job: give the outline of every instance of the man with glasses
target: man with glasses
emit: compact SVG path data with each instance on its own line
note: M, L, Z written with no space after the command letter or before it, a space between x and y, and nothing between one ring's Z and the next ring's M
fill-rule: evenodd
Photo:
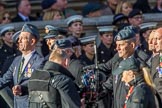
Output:
M128 18L130 25L137 27L141 24L142 24L144 19L143 16L142 11L141 11L137 9L134 9L129 13Z

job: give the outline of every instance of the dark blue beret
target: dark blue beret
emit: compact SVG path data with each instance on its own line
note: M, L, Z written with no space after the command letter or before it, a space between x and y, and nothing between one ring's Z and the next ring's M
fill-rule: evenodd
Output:
M128 17L131 18L137 15L142 15L142 11L138 9L134 9L129 13Z
M42 8L43 9L47 9L51 7L54 3L56 3L57 0L43 0L41 4Z
M120 30L118 34L115 36L114 40L117 41L130 39L135 37L135 32L133 30L129 29L123 29L121 30Z
M128 17L121 13L114 15L112 25L116 25L117 22L123 19L128 19Z
M22 28L21 32L28 32L32 34L38 41L40 37L39 32L36 26L33 26L35 25L25 23Z
M94 2L90 2L84 6L82 11L82 15L85 17L87 15L91 12L94 12L99 10L102 9L102 5L98 3Z
M17 42L19 38L19 36L21 32L22 31L18 31L15 33L14 34L12 37L12 39L14 43L18 43Z
M75 36L72 36L68 37L68 38L72 44L73 48L75 46L77 46L81 44L80 40L76 37Z
M71 44L70 40L66 39L59 39L55 41L53 46L52 47L53 51L54 50L56 45L56 48L64 49L69 48L73 47L72 46L72 42Z
M60 35L66 36L67 35L67 31L64 29L59 27L55 27L50 25L46 25L45 28L46 29L49 31L45 33L47 33L47 35L43 38L46 39L59 36Z

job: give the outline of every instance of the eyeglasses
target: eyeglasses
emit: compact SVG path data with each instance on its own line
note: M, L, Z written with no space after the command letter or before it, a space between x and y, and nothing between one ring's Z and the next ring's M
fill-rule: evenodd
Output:
M135 16L137 17L132 17L137 20L140 19L144 19L144 17L142 16Z
M9 19L10 20L12 18L4 16L3 19L4 20Z

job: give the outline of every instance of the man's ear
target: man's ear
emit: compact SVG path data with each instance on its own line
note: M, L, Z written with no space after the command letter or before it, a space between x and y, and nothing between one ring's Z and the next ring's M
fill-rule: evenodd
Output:
M136 47L136 43L134 42L129 43L131 44L132 48L135 48Z
M34 38L32 38L31 41L31 45L33 45L37 43L37 40Z

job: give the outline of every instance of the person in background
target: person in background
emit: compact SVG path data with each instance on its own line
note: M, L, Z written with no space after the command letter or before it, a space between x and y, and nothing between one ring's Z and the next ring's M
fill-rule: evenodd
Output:
M116 14L113 16L113 20L112 25L114 25L116 29L113 31L117 33L119 31L125 27L123 26L127 26L130 25L128 19L129 18L122 13L118 13L120 14Z
M4 11L5 9L6 3L4 1L0 1L0 12Z
M153 30L152 31L149 36L148 39L148 50L152 52L152 54L150 58L147 62L147 65L148 63L151 68L151 66L152 58L156 56L158 53L156 50L155 45L155 40L156 40L154 35L156 30L155 29Z
M98 55L98 62L101 63L105 63L112 58L115 54L115 47L113 43L114 35L113 37L114 26L99 26L98 28L97 26L99 33L99 37L101 41L100 45L98 47L98 51L97 49Z
M146 23L143 23L139 25L140 29L140 33L141 43L141 47L144 51L150 55L152 55L152 53L153 52L149 51L148 44L148 40L149 36L152 31L152 30L157 28L157 22L150 22Z
M12 22L23 22L34 21L37 19L35 18L29 15L31 15L31 5L29 0L18 0L16 3L17 14L12 20Z
M131 11L133 10L133 7L131 3L132 2L126 1L121 0L118 4L116 8L115 14L122 13L126 16L128 16Z
M90 18L94 17L98 17L102 16L101 11L103 7L100 3L96 2L88 2L88 4L87 4L83 7L82 12L83 17L87 17Z
M68 62L67 62L69 58L68 57L64 51L61 49L57 48L53 50L52 51L50 55L49 60L50 61L47 61L42 70L37 70L34 72L33 73L29 81L29 96L30 94L29 103L29 108L41 108L39 107L48 108L80 108L81 106L80 98L78 93L74 81L73 83L74 78L71 74L66 68L68 66Z
M136 1L133 6L133 9L138 9L142 11L142 13L150 13L151 11L150 5L149 4L149 0L145 0L141 1L142 0L136 0Z
M108 8L103 9L106 10L111 10L112 14L115 14L116 8L118 4L120 1L121 0L106 0L106 3L105 3L107 7Z
M3 19L3 18L2 14L4 13L6 7L6 3L4 1L0 1L0 24Z
M74 51L74 53L76 57L77 58L78 58L82 55L81 50L81 44L80 40L76 37L72 36L69 36L68 38L72 44L72 47Z
M49 58L49 56L52 50L53 45L54 45L56 40L61 39L66 37L67 31L61 28L52 26L50 25L46 25L45 28L45 32L46 34L44 38L48 47L49 51L49 53L45 58L45 60L48 60Z
M86 66L89 65L95 64L95 57L94 42L96 37L94 36L86 36L82 38L80 38L80 39L83 52L79 59L81 59L79 60L83 63L82 64Z
M122 78L121 81L123 81L128 88L127 96L125 97L125 101L124 108L156 108L154 94L155 85L154 85L152 80L151 77L149 70L147 67L142 66L141 62L136 59L137 58L131 57L121 61L118 68L112 72L114 73L112 74L117 75L122 74Z
M8 86L0 90L0 94L3 98L10 108L13 108L14 106L14 96L11 89L13 85L13 83L10 83L10 86ZM21 52L14 54L8 57L3 64L1 72L1 76L3 76L3 74L5 74L9 68L13 61L15 57L21 54ZM18 48L18 41L19 35L21 31L19 31L13 34L15 35L12 36L13 44L14 42L17 46ZM5 107L6 108L6 107L2 105L3 102L1 101L1 106Z
M6 24L11 23L11 16L9 12L8 11L4 11L2 15L3 18L2 19L1 24Z
M49 20L59 20L64 18L64 17L59 10L48 10L44 12L43 19L44 21Z
M156 4L154 8L152 9L152 13L162 13L162 0L156 0Z
M144 20L142 11L138 9L134 9L129 13L128 18L130 25L137 27L139 27L139 25L143 23Z
M157 51L158 53L158 54L152 58L151 67L151 76L153 80L153 81L155 84L156 89L157 93L158 97L159 95L160 101L160 105L161 107L157 107L160 108L162 107L162 84L161 86L162 76L162 72L161 74L162 66L161 67L162 60L161 62L162 58L161 56L162 46L162 34L161 36L162 32L162 28L161 27L157 29L156 30L154 34L155 44L156 53Z
M15 30L14 26L10 25L5 25L7 26L3 26L0 32L0 35L3 41L3 44L0 48L0 53L1 51L0 56L0 61L1 59L0 64L0 71L1 71L4 61L10 56L16 54L17 52L16 48L13 43L12 37L15 32Z
M66 20L67 26L68 24L68 28L69 34L72 36L76 36L74 37L80 38L84 35L83 32L83 16L79 15L75 15L68 17Z
M74 12L74 10L67 7L68 3L68 0L42 0L41 4L43 11L50 10L57 10L61 11L61 12L65 17L66 18L70 16L75 15L77 14L75 10Z

